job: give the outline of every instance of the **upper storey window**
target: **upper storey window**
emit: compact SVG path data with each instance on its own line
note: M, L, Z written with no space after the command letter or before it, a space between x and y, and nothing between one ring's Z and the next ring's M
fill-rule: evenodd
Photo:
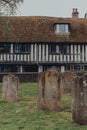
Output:
M15 43L14 46L14 53L30 53L31 49L31 45L26 43L22 44L24 43Z
M10 44L6 43L1 43L0 46L0 53L10 53Z
M68 34L69 32L69 24L59 24L61 23L57 24L59 23L55 24L55 33L58 34Z

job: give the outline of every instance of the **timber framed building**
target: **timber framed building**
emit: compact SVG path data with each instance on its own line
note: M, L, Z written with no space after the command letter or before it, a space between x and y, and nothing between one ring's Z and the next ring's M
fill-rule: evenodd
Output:
M28 72L41 72L52 66L57 66L62 72L66 71L83 70L87 70L87 23L86 14L85 18L80 18L78 17L79 13L78 13L77 9L73 9L72 16L72 18L65 18L45 17L23 16L5 17L1 17L0 20L1 27L0 32L0 73L7 72L21 72L19 73Z

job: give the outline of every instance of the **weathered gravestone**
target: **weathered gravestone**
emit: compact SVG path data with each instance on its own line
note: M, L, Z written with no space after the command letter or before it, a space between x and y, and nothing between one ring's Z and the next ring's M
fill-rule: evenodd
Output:
M66 72L62 73L62 75L63 79L62 77L63 85L63 93L71 93L71 90L73 86L74 82L74 77L76 76L76 72Z
M8 102L14 102L18 101L18 86L19 82L18 77L15 76L11 74L4 76L3 79L2 94L2 96L3 100L4 100Z
M61 78L61 76L58 70L56 69L58 68L53 68L55 67L51 68L44 72L39 74L39 82L38 80L39 86L38 92L37 103L37 108L39 109L43 109L51 111L59 111L61 110L62 98L62 88L61 81L62 83Z
M72 117L73 121L79 124L87 124L87 74L82 75L84 76L77 76L75 79L75 83L72 88Z

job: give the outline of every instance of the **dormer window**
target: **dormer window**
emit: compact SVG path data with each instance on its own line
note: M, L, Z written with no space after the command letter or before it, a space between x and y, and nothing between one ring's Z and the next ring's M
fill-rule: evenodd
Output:
M65 23L57 23L57 25L56 23L54 27L55 29L55 33L58 34L68 34L69 32L69 24Z

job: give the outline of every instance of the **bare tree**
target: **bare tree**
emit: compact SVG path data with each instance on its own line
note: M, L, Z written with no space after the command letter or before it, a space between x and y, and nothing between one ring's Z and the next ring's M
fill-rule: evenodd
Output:
M23 0L0 0L0 14L3 15L3 14L6 15L11 15L15 14L15 13L17 9L21 2L22 4Z
M18 7L20 4L21 2L22 4L23 0L0 0L0 16L3 15L8 16L6 15L11 15L15 14L18 8ZM2 36L0 37L4 36L8 39L10 39L10 40L14 38L15 37L16 37L14 33L12 31L13 28L11 26L8 20L8 17L2 17L4 16L0 17L0 33ZM2 37L0 40L1 42Z
M24 2L22 1L24 0L0 0L0 15L2 16L3 15L7 16L10 15L14 15L15 14L17 10L19 5ZM15 37L15 33L14 35L11 30L12 30L12 26L11 28L10 23L8 26L9 21L8 23L8 17L4 18L6 17L0 17L0 29L3 33L4 31L4 33L6 37L11 39L11 38Z

